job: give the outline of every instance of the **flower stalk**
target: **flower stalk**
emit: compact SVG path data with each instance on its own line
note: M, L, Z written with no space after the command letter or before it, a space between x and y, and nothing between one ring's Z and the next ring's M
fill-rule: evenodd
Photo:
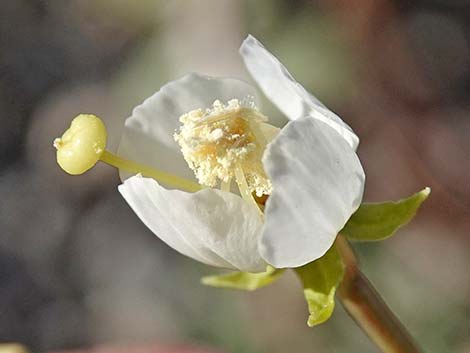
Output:
M389 308L360 269L359 264L353 251L346 239L339 235L337 242L337 246L345 265L345 271L343 280L337 292L340 301L345 309L348 313L358 325L383 353L422 353L422 351L402 324Z

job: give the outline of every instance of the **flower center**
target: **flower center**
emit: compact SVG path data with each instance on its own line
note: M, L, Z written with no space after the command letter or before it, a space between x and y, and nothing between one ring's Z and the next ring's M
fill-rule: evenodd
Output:
M272 186L264 171L261 160L266 146L280 129L266 123L268 119L255 108L241 105L238 100L234 99L225 104L216 99L211 108L205 110L199 109L188 112L180 117L181 126L179 132L175 133L174 138L179 143L184 157L200 184L214 188L219 183L221 189L229 191L231 187L231 181L235 180L243 197L253 198L252 193L259 197L270 194Z

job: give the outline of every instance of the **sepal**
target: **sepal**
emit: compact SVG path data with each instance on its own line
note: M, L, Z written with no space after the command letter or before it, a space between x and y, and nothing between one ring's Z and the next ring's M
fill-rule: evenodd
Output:
M276 269L271 266L267 266L266 271L260 273L238 272L232 272L227 274L206 276L201 279L201 283L213 287L234 289L252 291L261 288L270 284L277 280L282 274L285 271L281 269Z
M333 312L335 304L335 292L343 277L344 271L344 265L339 253L334 244L324 256L304 266L294 269L301 281L304 289L304 295L308 305L308 309L310 314L307 322L308 326L312 327L322 323L329 319Z
M427 187L409 197L394 202L390 201L381 203L363 203L355 213L350 218L340 233L348 239L355 241L377 241L385 239L394 234L397 229L411 221L420 206L429 195L432 190Z

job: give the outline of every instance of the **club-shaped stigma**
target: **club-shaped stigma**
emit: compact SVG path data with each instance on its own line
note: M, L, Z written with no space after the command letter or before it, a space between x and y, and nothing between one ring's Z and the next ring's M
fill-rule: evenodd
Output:
M143 176L152 178L164 185L186 191L191 192L195 192L204 188L197 183L187 179L158 170L158 169L128 160L114 154L106 150L106 146L107 134L105 125L99 117L89 114L80 114L72 120L71 126L65 132L61 137L54 140L53 144L57 151L57 161L60 167L66 172L73 175L77 175L82 174L90 169L99 161L115 167L133 174L140 174Z
M61 137L54 140L53 144L57 151L57 161L61 168L68 173L74 175L82 174L93 167L100 159L105 150L107 138L107 133L106 128L101 119L94 115L88 114L80 114L72 120L70 127L64 133Z

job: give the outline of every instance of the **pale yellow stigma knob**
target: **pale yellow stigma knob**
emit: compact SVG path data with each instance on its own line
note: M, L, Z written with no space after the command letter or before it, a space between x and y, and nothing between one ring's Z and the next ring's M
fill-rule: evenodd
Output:
M97 116L89 114L80 114L72 120L70 128L63 134L61 138L56 138L53 144L57 151L57 161L61 168L68 173L74 175L82 174L94 166L100 158L105 150L107 137L107 133L104 123Z

